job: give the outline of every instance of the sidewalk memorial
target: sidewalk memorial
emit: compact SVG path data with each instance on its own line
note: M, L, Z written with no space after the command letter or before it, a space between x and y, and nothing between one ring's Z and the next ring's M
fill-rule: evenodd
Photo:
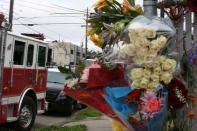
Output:
M138 131L181 130L186 131L191 129L191 119L196 119L194 111L196 100L195 95L186 87L185 82L180 73L182 71L181 62L177 57L180 54L173 49L176 38L176 32L170 20L157 17L145 17L140 6L135 4L134 0L124 0L122 4L121 4L115 0L100 0L94 5L95 9L95 13L92 13L88 21L90 24L88 32L93 43L103 49L102 56L95 58L97 61L82 70L79 79L70 79L64 90L66 94L94 108L115 120L113 123L119 123L123 130L133 131L134 130ZM186 119L181 119L178 125L176 122L176 112L186 105L188 108L188 112L185 112ZM189 56L188 61L189 63L190 61Z

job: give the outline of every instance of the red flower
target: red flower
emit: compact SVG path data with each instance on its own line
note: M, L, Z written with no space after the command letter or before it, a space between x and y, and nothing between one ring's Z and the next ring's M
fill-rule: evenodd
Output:
M193 109L192 109L188 112L187 117L191 119L195 119L196 120L197 119L195 114L195 110Z
M187 4L190 10L190 11L195 12L197 12L197 1L195 0L187 0Z
M167 85L168 95L168 101L169 105L175 109L178 109L182 107L186 102L187 95L188 91L185 86L182 82L182 81L176 78L173 78L169 84Z
M183 71L181 71L180 74L183 75L186 73Z
M134 102L138 102L141 95L141 92L144 90L142 89L135 89L131 92L130 92L126 98L126 103L129 104L130 104Z
M129 115L129 122L136 125L142 125L145 124L141 121L137 121L137 119L131 115Z
M188 98L191 102L195 102L196 100L195 94L193 93L188 93Z

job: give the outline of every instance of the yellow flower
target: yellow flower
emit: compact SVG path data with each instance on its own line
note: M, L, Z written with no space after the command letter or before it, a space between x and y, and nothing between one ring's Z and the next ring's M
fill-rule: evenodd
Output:
M124 131L124 127L119 123L112 119L111 118L112 126L112 130L115 131Z
M94 34L94 35L91 36L90 39L96 46L101 47L101 40L98 36Z
M123 13L126 14L130 15L129 9L130 11L131 6L128 1L129 0L124 0L122 6L123 4Z
M87 36L90 36L92 32L93 28L90 26L88 26L87 32Z
M106 4L105 0L101 0L97 1L94 5L93 3L92 7L95 7L99 9L104 7L107 6L107 2ZM113 0L107 0L111 3L112 3Z
M140 4L136 5L132 7L131 6L131 10L135 11L139 13L141 16L143 13L143 11L140 5L138 5Z
M131 15L130 10L133 11L135 11L139 13L141 16L143 13L143 11L140 5L131 6L129 2L127 1L129 0L124 0L122 5L123 7L123 13L126 14L130 15L130 13Z

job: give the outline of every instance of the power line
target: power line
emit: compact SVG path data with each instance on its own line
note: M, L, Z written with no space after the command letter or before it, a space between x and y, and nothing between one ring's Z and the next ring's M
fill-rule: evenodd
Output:
M55 4L52 4L52 5L65 9L76 11L81 12L85 12L80 10L79 10L66 7Z
M84 13L51 13L51 15L56 14L83 14L84 16Z
M29 6L24 5L17 3L16 4L21 6L24 7L30 8L38 11L46 12L50 13L48 12L52 13L50 9L50 11L48 10L37 8L36 8Z
M59 25L64 24L85 24L83 23L39 23L35 24L12 24L15 25L24 25L28 26L41 25L51 25L55 24L56 25L61 24Z
M21 17L15 18L15 20L20 19L33 19L44 18L48 18L61 17L66 17L77 18L81 19L80 16L38 16L36 17Z
M25 27L37 33L41 34L42 33L28 26L24 25L23 24L23 23L20 22L21 24L22 25ZM52 38L49 36L45 34L45 36L46 36L51 39L55 39L53 38Z
M55 9L58 9L65 10L65 9L74 11L83 12L83 11L78 10L70 8L64 7L65 8L61 7L62 8L58 7L57 6L57 5L55 5L56 7L44 4L42 4L38 3L40 4L32 2L23 0L21 1L32 4L39 6L40 6L44 7L42 6L47 7ZM60 5L58 5L58 6L59 6Z
M41 33L36 30L30 27L29 26L23 25L22 26L25 26L26 28L29 28L31 30L37 33ZM46 27L42 27L42 28L45 28L47 30L54 33L60 35L60 34L54 31L47 28ZM20 17L20 15L17 12L14 12L14 14ZM21 24L24 24L20 20L18 20L20 24L21 23ZM44 35L51 39L51 37L47 35ZM35 23L31 21L30 22ZM52 38L53 40L54 38ZM29 21L29 20L28 20Z

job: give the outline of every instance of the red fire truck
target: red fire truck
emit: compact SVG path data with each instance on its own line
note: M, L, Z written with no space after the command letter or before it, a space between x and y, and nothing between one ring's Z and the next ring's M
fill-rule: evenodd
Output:
M5 123L13 122L13 124L17 130L22 131L29 131L31 128L33 126L36 114L44 112L45 100L45 93L47 89L46 87L47 71L46 65L47 61L48 53L48 45L46 42L39 40L26 36L18 35L11 32L7 31L6 26L1 26L0 29L0 124Z

